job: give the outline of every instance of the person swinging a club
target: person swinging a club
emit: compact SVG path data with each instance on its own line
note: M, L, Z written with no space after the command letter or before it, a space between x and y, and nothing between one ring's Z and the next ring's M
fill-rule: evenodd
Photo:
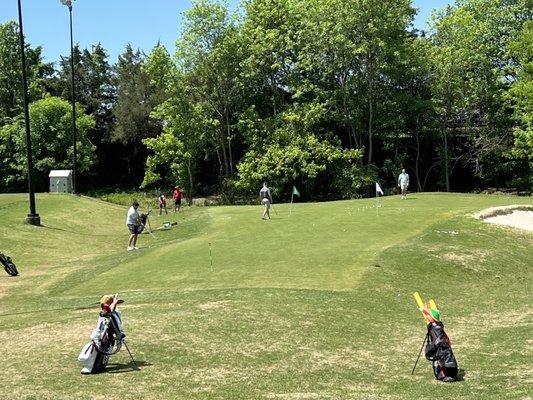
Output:
M260 191L259 196L260 194L260 200L264 208L263 214L262 215L262 219L270 219L270 206L272 202L272 199L270 190L267 186L266 182L263 182L263 186Z
M129 238L128 244L127 251L131 251L139 249L136 246L138 235L143 231L144 225L142 224L140 216L138 212L139 203L135 200L132 205L128 210L126 220L126 224L131 234Z

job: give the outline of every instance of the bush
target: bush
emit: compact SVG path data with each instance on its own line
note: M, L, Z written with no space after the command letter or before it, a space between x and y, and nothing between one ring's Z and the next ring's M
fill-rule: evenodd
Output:
M139 202L140 206L140 209L147 209L158 208L157 192L149 193L130 190L130 191L119 189L106 188L87 192L87 196L93 197L108 202L115 204L129 207L135 200Z

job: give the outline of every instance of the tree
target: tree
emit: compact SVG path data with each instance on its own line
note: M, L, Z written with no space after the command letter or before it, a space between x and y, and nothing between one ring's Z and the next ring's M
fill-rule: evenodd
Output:
M9 21L0 25L0 124L4 118L12 118L22 112L23 97L22 86L22 72L21 65L19 33L18 25L13 21ZM53 73L53 66L42 62L41 47L32 48L27 42L25 50L26 55L30 102L43 97L47 87L46 83Z
M98 162L93 167L97 177L91 181L97 184L118 182L121 178L114 172L119 172L121 168L116 168L116 155L119 150L117 146L110 142L114 121L112 109L116 101L116 91L113 71L107 60L107 51L98 43L89 50L85 49L81 51L78 46L74 46L74 82L76 103L80 104L85 108L86 112L94 117L95 124L88 134L88 138L96 147ZM61 57L59 74L56 86L59 95L70 102L72 89L70 56L67 57Z
M158 104L154 102L150 77L143 69L144 58L138 50L134 52L129 44L124 53L119 58L116 67L116 78L117 102L113 109L113 114L115 118L115 123L111 138L112 142L120 144L122 148L119 156L123 162L123 180L137 186L142 182L139 178L143 176L146 155L146 149L142 142L146 138L155 137L161 132L162 126L161 122L150 117L152 112Z
M531 13L528 9L527 0L459 0L454 8L450 6L434 18L434 32L431 37L434 47L430 56L433 67L433 76L432 85L436 109L440 122L440 128L443 139L443 154L446 189L450 191L450 177L454 167L460 163L472 166L473 173L497 183L500 175L506 172L500 170L504 156L512 141L510 115L504 106L505 93L514 79L514 61L508 50L508 43L516 38L524 22Z
M214 153L219 166L219 174L223 179L230 178L234 172L234 144L237 139L233 132L234 116L238 110L240 101L240 86L238 81L242 47L236 22L229 14L227 6L218 1L198 0L193 3L193 7L185 13L186 17L183 38L177 42L176 55L183 93L189 100L193 109L203 111L195 115L204 117L199 123L210 137L210 153Z
M518 39L510 44L510 51L515 56L519 63L518 79L514 82L512 87L509 92L509 99L514 110L514 116L516 123L514 130L514 145L511 151L512 157L523 161L522 168L517 168L518 175L522 177L519 182L520 186L530 189L533 187L533 21L527 21L524 25L522 30Z
M72 109L70 103L57 97L48 97L30 104L30 128L32 136L32 146L36 176L35 182L37 190L45 190L48 173L52 169L71 169L73 152L72 141L72 120L71 115ZM0 155L2 170L1 183L3 188L11 190L24 188L27 171L24 119L20 114L0 129ZM77 156L78 168L80 172L86 171L95 162L94 153L95 148L87 139L88 132L94 125L94 119L84 113L81 107L77 111L77 125L78 129L77 142Z

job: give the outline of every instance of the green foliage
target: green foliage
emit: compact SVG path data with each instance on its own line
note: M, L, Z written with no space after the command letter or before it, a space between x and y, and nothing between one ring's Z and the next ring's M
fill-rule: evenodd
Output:
M155 171L161 166L165 166L169 169L165 176L166 182L181 182L186 175L186 166L187 158L190 158L190 154L184 151L184 144L175 135L170 132L164 132L156 138L149 139L145 139L144 143L151 152L151 155L148 156L146 165L147 169L141 188L145 188L161 182L162 176Z
M117 65L117 103L113 109L116 122L112 137L112 141L120 143L130 148L132 155L135 155L140 149L142 139L149 137L155 136L161 129L158 123L150 118L151 113L156 105L151 100L151 94L150 76L144 71L143 66L144 60L139 50L133 51L132 47L128 45L125 52L120 56Z
M166 48L158 43L152 50L141 67L142 71L148 75L150 79L151 93L152 98L151 102L158 105L163 103L168 98L168 94L175 78L176 68Z
M526 188L533 188L533 80L533 21L527 21L524 25L519 38L514 42L510 44L510 49L513 55L518 59L520 67L518 78L509 92L509 96L514 110L514 115L517 125L514 131L514 146L511 151L511 156L516 159L524 161L526 165L523 169L523 181L522 185Z
M447 178L451 171L451 165L460 162L473 169L478 176L496 183L511 172L500 169L505 154L512 142L510 116L505 107L505 94L509 87L509 83L516 78L515 61L509 51L508 44L516 38L528 14L527 1L479 0L462 0L452 7L448 7L434 17L434 32L432 39L434 46L431 53L431 60L434 78L431 83L434 96L435 108L441 123L441 132L445 141L444 150Z
M30 104L30 128L36 176L36 182L38 190L44 190L47 186L47 179L50 169L71 169L73 153L72 138L72 109L70 103L59 98L53 97L48 97ZM8 124L4 125L0 131L0 157L3 171L1 182L3 187L24 187L27 178L26 137L23 117L19 115ZM88 131L94 127L94 120L91 116L85 115L82 109L78 106L77 111L77 167L80 172L86 171L95 162L94 153L95 148L87 139Z
M320 141L315 135L308 135L301 137L294 136L287 132L278 132L281 138L289 139L272 142L266 145L260 150L252 150L248 152L238 166L239 174L234 186L240 191L255 191L261 186L261 182L267 181L275 194L284 200L294 184L303 184L306 192L316 195L320 193L324 194L322 184L329 181L332 183L331 188L337 189L342 197L353 197L365 189L363 185L368 182L368 178L359 164L363 152L356 150L344 150L325 141Z
M195 0L184 14L183 30L177 40L174 55L158 43L147 56L128 45L115 66L108 63L106 50L99 43L90 49L73 48L75 98L96 121L86 137L96 146L97 163L80 180L90 177L90 185L137 187L147 188L178 183L187 189L187 196L223 194L230 200L237 195L247 199L262 173L278 166L253 159L267 155L285 165L273 179L281 179L281 173L313 188L311 196L351 197L363 194L374 178L389 187L402 167L408 169L417 190L467 190L484 185L531 187L531 66L527 23L532 17L530 0L460 0L434 14L428 33L411 28L415 12L411 0L245 0L240 10L231 12L225 0ZM0 25L0 129L13 124L21 110L19 55L16 23ZM42 64L40 48L27 47L31 99L36 100L48 94L71 101L71 58L62 56L57 75L50 64ZM7 161L0 167L10 185L20 181ZM11 134L4 134L0 147L4 153L15 146Z
M20 42L18 24L13 21L8 21L0 25L0 128L4 118L13 118L22 112L23 94L21 86L22 78L20 50ZM28 86L30 101L36 100L43 97L47 80L53 73L53 68L52 64L46 64L42 62L41 47L32 48L29 44L26 44L25 52L26 54Z
M127 207L130 207L134 201L139 202L141 210L145 210L157 207L158 203L157 199L158 195L157 191L150 192L129 190L115 189L104 188L96 190L91 190L87 192L88 196L96 198L106 202Z

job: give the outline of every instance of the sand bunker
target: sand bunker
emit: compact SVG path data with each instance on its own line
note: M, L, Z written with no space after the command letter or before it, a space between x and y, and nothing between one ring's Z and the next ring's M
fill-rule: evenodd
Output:
M490 223L512 227L533 232L533 205L510 205L512 206L497 207L486 209L474 214L474 217Z

